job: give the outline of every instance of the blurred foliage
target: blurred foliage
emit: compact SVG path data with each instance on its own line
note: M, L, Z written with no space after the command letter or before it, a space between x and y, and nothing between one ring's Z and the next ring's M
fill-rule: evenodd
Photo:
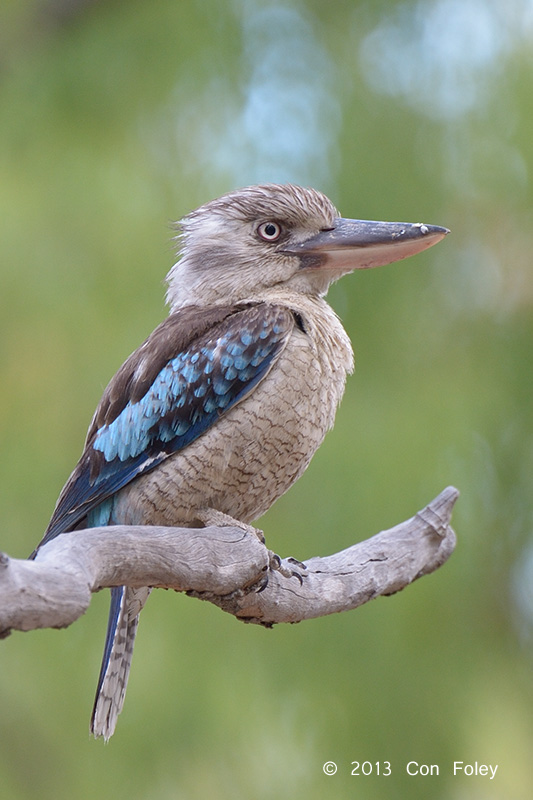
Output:
M531 798L533 593L531 353L532 323L533 17L529 0L500 4L493 0L343 0L123 1L11 0L2 5L0 28L0 305L0 406L2 549L20 558L30 552L45 528L56 497L80 453L85 430L104 386L118 366L164 316L162 280L173 259L170 221L225 190L260 180L290 180L326 190L345 216L432 222L452 227L452 235L435 249L406 262L345 278L329 294L356 345L357 364L334 428L303 479L260 522L273 549L302 558L332 552L409 517L449 483L462 490L453 521L459 537L457 551L445 568L391 599L381 599L352 613L267 631L239 624L213 608L171 593L155 592L143 614L126 705L110 745L89 741L86 732L104 635L108 596L96 596L86 617L66 631L17 634L2 643L0 679L0 784L3 798L241 798L318 797L415 798ZM453 760L500 765L495 779L452 777ZM350 777L350 762L391 761L393 776ZM407 777L404 765L409 761L440 765L440 777ZM336 776L324 776L321 764L332 759L340 765Z

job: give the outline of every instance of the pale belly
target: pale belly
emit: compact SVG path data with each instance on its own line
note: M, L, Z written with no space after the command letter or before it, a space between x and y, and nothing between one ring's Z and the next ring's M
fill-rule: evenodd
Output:
M277 363L254 391L193 443L120 491L115 499L112 516L115 523L132 524L199 525L196 515L201 509L214 509L248 524L266 511L303 473L333 422L335 412L343 392L346 372L328 358L308 335L296 329Z

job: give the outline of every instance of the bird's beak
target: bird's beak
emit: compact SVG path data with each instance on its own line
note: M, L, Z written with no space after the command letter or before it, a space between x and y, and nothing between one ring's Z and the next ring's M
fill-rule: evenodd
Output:
M408 257L428 248L441 240L450 231L443 227L418 223L395 223L357 220L337 218L332 229L323 230L303 242L288 246L284 253L300 256L302 268L323 268L341 273L381 266Z

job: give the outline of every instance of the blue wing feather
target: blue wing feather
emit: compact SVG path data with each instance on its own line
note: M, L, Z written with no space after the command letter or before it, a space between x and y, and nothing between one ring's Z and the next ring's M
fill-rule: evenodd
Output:
M261 304L240 308L178 351L166 342L167 358L142 395L136 389L135 375L141 361L149 361L152 336L155 347L162 334L155 332L128 361L114 378L124 384L126 395L113 405L118 413L102 415L103 422L98 425L99 411L95 416L96 423L90 430L84 453L61 495L42 544L60 533L73 529L85 520L87 514L142 473L154 468L170 455L186 447L217 422L220 417L249 394L271 368L284 346L295 323L292 313L286 308ZM101 401L108 404L114 389L112 381ZM161 355L152 355L161 362ZM182 333L177 339L183 343Z

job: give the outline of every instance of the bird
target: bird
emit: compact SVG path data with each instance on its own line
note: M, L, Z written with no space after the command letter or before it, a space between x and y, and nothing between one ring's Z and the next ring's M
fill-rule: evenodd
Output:
M232 191L192 211L177 224L178 259L167 275L168 316L121 366L103 393L88 430L83 453L60 494L45 535L31 557L52 538L77 530L116 524L194 527L214 525L251 526L303 473L332 424L354 363L351 341L325 296L330 284L354 270L371 268L409 257L439 242L448 232L447 228L419 223L391 223L342 218L331 201L320 191L291 184L260 184ZM90 726L93 735L109 740L123 706L139 615L148 598L150 588L112 587L106 639Z

